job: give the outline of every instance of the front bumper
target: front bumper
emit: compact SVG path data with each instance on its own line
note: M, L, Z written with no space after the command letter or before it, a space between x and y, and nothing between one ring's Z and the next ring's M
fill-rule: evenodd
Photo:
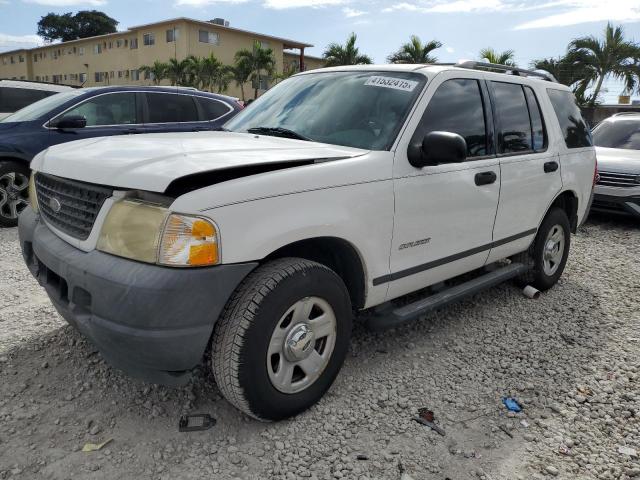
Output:
M618 214L629 215L640 218L640 195L625 196L600 194L596 190L592 206L592 210Z
M132 375L151 382L178 385L188 381L188 371L199 363L207 346L215 323L228 299L237 286L258 264L252 263L181 269L144 264L96 251L86 253L68 244L52 233L31 209L27 207L19 217L19 237L24 259L30 270L44 288L59 313L72 325L92 341L108 362Z

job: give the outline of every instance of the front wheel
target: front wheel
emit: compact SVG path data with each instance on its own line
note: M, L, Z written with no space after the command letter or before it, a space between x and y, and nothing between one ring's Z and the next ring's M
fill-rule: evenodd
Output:
M570 245L570 224L565 211L559 208L553 208L548 212L539 229L533 244L527 251L513 257L514 262L520 262L529 267L528 271L519 278L521 283L531 285L539 290L544 291L552 287L558 280L562 274L567 261Z
M30 170L28 165L19 163L12 161L0 161L0 227L15 227L18 223L18 214L29 204L28 199L28 190Z
M229 301L215 328L212 343L212 366L215 379L223 395L235 406L249 415L262 420L280 420L304 411L319 400L332 384L340 369L348 350L352 320L351 304L347 289L339 276L323 265L302 259L286 258L272 261L252 272L238 288Z

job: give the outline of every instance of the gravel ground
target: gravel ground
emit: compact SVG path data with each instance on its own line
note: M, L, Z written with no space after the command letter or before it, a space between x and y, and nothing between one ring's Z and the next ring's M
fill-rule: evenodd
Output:
M640 478L640 355L640 224L623 220L598 218L589 222L573 240L571 257L561 282L538 300L528 300L512 285L504 285L407 326L380 335L355 327L350 356L332 389L314 408L292 420L273 424L258 423L240 414L221 398L206 367L199 368L195 382L179 390L137 382L105 364L95 349L59 318L22 263L14 229L0 232L0 479L14 478L91 479L294 479L298 478L399 479L401 468L413 479L617 479ZM177 422L182 413L210 412L219 422L206 432L178 433ZM433 410L445 437L411 420L423 405ZM500 401L503 396L515 396L525 409L520 414L508 413ZM98 452L85 453L80 450L86 442L98 443L113 440Z

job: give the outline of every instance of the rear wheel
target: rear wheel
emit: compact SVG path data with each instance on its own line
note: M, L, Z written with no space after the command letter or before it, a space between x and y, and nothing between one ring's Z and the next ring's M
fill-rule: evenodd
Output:
M28 197L28 189L30 170L28 166L23 164L11 161L0 162L0 227L15 227L18 223L18 214L29 204Z
M266 420L278 420L292 416L308 408L320 399L333 382L339 371L348 350L352 318L351 306L348 292L340 277L323 265L302 259L286 258L267 263L250 274L234 293L216 325L212 342L212 365L215 379L223 395L236 407L255 418Z
M533 244L527 251L515 256L513 260L527 265L530 269L518 279L522 284L531 285L542 291L549 289L557 282L564 270L568 256L570 245L570 224L565 211L555 207L550 210L540 226Z

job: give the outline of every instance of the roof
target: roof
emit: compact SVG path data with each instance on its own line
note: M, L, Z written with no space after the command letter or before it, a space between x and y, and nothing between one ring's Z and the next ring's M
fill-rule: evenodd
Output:
M283 43L283 49L314 47L314 45L298 41L256 32L216 24L206 21L198 20L185 17L178 17L157 22L130 27L126 30L116 32L102 35L72 40L35 47L28 49L23 49L6 52L0 52L0 56L9 53L15 53L21 51L31 51L56 47L62 47L80 42L94 41L100 39L125 35L147 28L155 27L159 25L183 22L193 23L211 28L241 33L272 40L276 40Z

